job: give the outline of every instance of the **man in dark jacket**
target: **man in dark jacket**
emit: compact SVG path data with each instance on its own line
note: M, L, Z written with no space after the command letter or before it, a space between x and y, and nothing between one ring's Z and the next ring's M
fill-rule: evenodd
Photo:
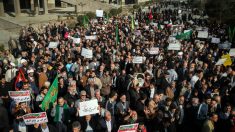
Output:
M3 132L8 132L9 130L8 131L9 127L9 122L7 110L3 105L3 102L1 98L0 99L0 131Z
M46 123L42 123L42 125L41 123L39 127L39 124L35 124L34 127L34 132L43 132L47 131L52 132L57 132L57 131L55 127L51 125Z
M115 132L117 131L116 126L115 119L112 117L110 112L108 111L105 112L105 117L100 119L99 122L98 126L97 127L98 131L103 132Z

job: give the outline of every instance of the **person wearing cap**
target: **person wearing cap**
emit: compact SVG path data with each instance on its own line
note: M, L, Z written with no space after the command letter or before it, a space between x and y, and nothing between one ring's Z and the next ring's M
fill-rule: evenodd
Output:
M11 63L7 66L9 67L5 74L5 78L6 82L12 82L12 79L16 77L16 72L19 71L15 68L16 66L13 62L9 62Z

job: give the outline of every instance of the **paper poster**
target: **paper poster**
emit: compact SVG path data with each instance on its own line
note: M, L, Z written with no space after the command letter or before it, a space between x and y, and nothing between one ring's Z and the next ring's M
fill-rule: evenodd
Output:
M98 100L96 99L91 100L82 102L79 103L80 110L79 111L79 116L81 117L82 116L94 114L99 113L98 106Z
M230 49L229 54L231 56L235 56L235 48L231 48L233 49Z
M227 55L223 55L222 58L222 59L226 59L226 61L222 64L225 66L231 66L232 65L232 61L229 54L225 54Z
M73 43L78 44L80 43L80 38L76 38L72 37Z
M26 125L33 125L37 123L38 124L44 123L48 122L48 120L46 112L43 112L39 113L30 113L23 116L24 121Z
M168 47L168 50L180 50L181 48L181 44L179 43L170 43Z
M30 101L31 100L30 95L30 91L29 90L27 91L10 91L8 92L10 97L16 102L19 103L19 102L23 102Z
M48 48L57 48L57 47L59 43L57 42L50 42L48 46Z
M215 65L223 65L226 60L227 59L219 59Z
M230 49L232 44L229 42L227 41L221 44L218 44L218 48L221 49Z
M138 123L134 124L122 125L119 127L119 128L118 132L137 132L138 127Z
M211 43L215 43L216 44L220 43L220 38L218 38L212 37L211 42Z
M85 39L88 40L96 40L97 36L95 35L91 36L85 36Z
M151 49L150 47L149 54L154 55L159 53L159 48L157 47L152 47Z
M93 56L92 50L84 48L82 48L82 50L81 55L85 57L86 58L92 58Z
M103 10L96 10L96 16L99 17L103 17Z
M208 32L209 31L198 31L198 38L208 38L208 34L209 36Z
M135 56L133 59L133 63L138 64L144 63L143 62L143 57L141 56Z

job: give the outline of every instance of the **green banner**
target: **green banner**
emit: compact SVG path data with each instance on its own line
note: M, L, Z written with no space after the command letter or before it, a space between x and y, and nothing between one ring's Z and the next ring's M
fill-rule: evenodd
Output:
M133 31L135 29L135 25L133 24L135 24L134 20L134 16L130 17L132 18L131 23L131 27Z
M58 76L56 76L56 77L49 89L49 90L44 98L44 101L43 99L41 108L43 111L47 111L45 110L49 109L50 105L51 107L55 101L56 101L58 93Z
M119 40L119 29L117 24L116 27L116 32L115 30L116 38L116 44L118 44Z
M185 32L180 34L176 36L176 40L177 39L185 40L190 39L191 33L192 35L192 30Z

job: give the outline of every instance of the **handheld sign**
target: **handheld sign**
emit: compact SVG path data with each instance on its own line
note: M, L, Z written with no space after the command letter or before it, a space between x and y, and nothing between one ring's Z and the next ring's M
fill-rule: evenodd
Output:
M103 17L103 10L96 10L96 16L99 17Z
M144 63L143 62L143 57L141 56L135 56L133 59L133 63L138 64Z
M95 35L91 36L85 36L85 39L88 40L94 40L98 37Z
M208 35L208 31L198 31L198 38L208 38L209 34Z
M59 43L57 42L50 42L48 46L48 48L57 48L57 47Z
M179 43L170 43L168 47L168 50L180 50L181 48L181 44Z
M135 124L123 125L120 126L118 132L137 132L138 126L140 124L136 123Z
M98 100L96 99L91 100L82 102L80 102L79 107L80 107L79 114L80 117L87 115L89 115L99 113L98 106Z
M229 52L230 57L231 56L235 56L235 48L231 48Z
M79 39L81 38L76 38L72 37L73 43L78 44L79 44L81 40Z
M10 97L16 102L19 103L19 102L23 102L30 101L31 100L30 95L30 91L29 90L27 91L10 91L8 92Z
M159 53L159 48L157 47L152 47L151 49L150 47L149 54L154 55Z
M39 113L30 113L23 116L24 121L26 125L32 125L37 123L38 124L44 123L48 122L48 120L46 112L43 112Z
M220 38L218 38L212 37L211 42L211 43L215 43L216 44L220 43Z
M86 58L90 58L89 59L93 57L93 55L92 50L84 48L82 48L82 50L81 55Z

